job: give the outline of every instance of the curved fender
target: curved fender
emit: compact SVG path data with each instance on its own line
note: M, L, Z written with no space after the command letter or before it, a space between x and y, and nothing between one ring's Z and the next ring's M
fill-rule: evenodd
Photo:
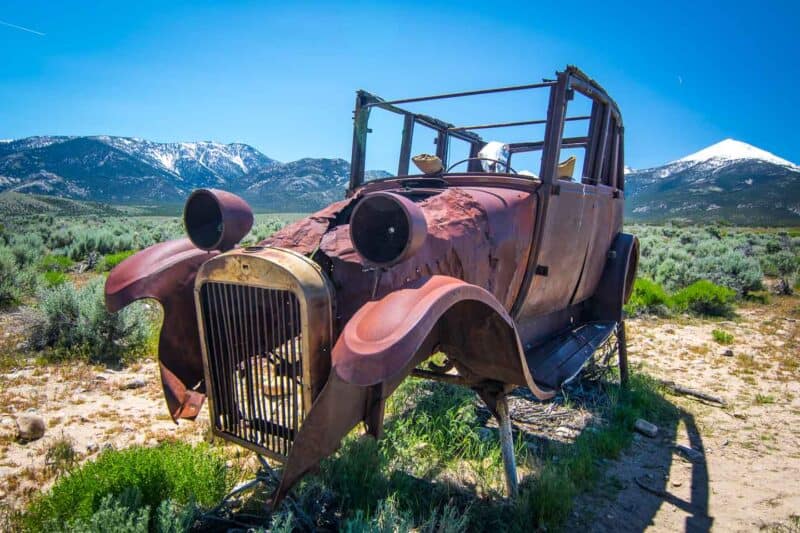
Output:
M502 367L514 366L506 375L522 374L533 392L541 398L549 398L553 393L538 388L530 377L514 323L504 308L491 293L479 287L451 277L438 275L419 279L377 301L368 302L349 320L332 351L332 371L327 382L301 426L290 451L279 486L272 497L273 506L277 506L296 482L323 459L333 453L350 430L373 413L372 395L377 389L384 400L413 369L430 354L432 337L436 336L435 329L442 319L447 320L448 311L473 311L467 318L499 319L503 330L487 329L485 339L494 334L494 349L486 350L485 361L474 361L475 352L464 351L462 363L468 368L489 369L489 373L478 373L478 379L502 379ZM474 314L475 308L459 309L460 304L476 305L482 312ZM467 331L459 331L462 338L469 339Z
M419 279L379 300L368 302L347 323L332 352L332 369L346 382L362 386L369 386L390 380L407 365L435 326L452 311L470 312L472 317L493 318L505 327L484 332L484 336L495 336L495 351L487 353L466 352L462 363L483 378L529 386L533 393L543 399L552 396L551 392L540 389L530 376L514 321L499 301L485 289L456 278L438 275ZM476 331L442 332L449 337L455 334L465 340ZM464 304L479 304L468 309ZM480 315L476 314L475 307L479 309Z
M627 302L631 294L638 267L639 255L639 242L637 237L631 234L619 233L612 243L599 285L590 302L589 308L592 320L609 320L620 322L623 318L623 307Z
M188 239L184 238L154 245L128 258L111 271L105 285L105 301L109 311L116 312L136 300L147 298L155 299L161 304L164 314L158 349L161 379L168 408L173 420L180 418L194 419L198 415L205 397L203 385L194 390L203 379L204 375L193 291L196 273L201 265L217 253L199 250Z

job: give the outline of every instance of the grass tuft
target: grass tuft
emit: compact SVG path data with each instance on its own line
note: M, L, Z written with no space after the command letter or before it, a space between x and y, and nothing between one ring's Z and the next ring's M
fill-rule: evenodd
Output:
M78 457L74 447L73 441L66 437L62 436L50 445L46 451L45 462L49 470L58 475L63 475L72 469L76 464Z

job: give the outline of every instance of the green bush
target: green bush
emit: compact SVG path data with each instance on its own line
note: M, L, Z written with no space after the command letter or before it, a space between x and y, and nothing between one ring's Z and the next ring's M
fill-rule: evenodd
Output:
M120 252L103 256L103 257L98 264L97 270L102 271L110 271L124 260L136 253L134 250L128 250Z
M668 314L670 302L670 298L661 286L655 282L645 278L637 278L634 284L634 288L629 301L624 308L627 314L633 316L648 314L663 315Z
M69 280L68 276L62 272L58 271L48 271L44 273L43 277L46 287L56 287L64 284Z
M104 452L96 459L58 479L50 491L35 497L20 518L20 529L31 531L57 530L65 525L82 525L83 529L67 527L68 530L91 531L117 531L115 527L102 528L103 524L119 524L126 531L147 531L148 521L155 531L157 523L175 523L174 519L162 520L166 517L180 515L174 512L176 505L209 507L215 505L232 484L223 458L206 445L191 446L176 442L163 444L153 448L136 447L120 451L111 450ZM158 509L157 518L149 515L149 509ZM130 516L130 522L126 522L125 516Z
M775 266L776 271L778 276L790 283L800 268L800 259L794 254L788 251L782 251L772 256L772 262Z
M67 272L74 266L74 262L69 257L61 255L48 255L43 258L39 266L42 271L61 272Z
M78 290L69 282L40 292L36 311L37 319L31 329L29 342L33 349L53 348L49 355L56 359L66 359L86 357L93 362L120 364L124 359L145 354L151 330L144 307L135 304L117 313L109 313L105 307L102 278L97 278Z
M677 310L683 312L689 312L700 315L711 316L730 316L733 312L733 305L736 295L735 291L726 287L720 286L706 280L700 280L676 293L673 298L673 307Z
M712 336L713 340L719 344L725 345L729 345L733 343L734 339L733 335L723 330L715 329L712 332Z

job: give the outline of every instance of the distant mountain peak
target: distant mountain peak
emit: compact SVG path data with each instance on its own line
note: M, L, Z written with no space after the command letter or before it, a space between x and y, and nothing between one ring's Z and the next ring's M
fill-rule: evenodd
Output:
M679 159L674 163L685 162L703 162L714 159L725 161L731 161L753 159L765 161L775 164L795 168L800 168L795 164L766 151L746 143L731 138L727 138L717 143L707 147L699 151Z

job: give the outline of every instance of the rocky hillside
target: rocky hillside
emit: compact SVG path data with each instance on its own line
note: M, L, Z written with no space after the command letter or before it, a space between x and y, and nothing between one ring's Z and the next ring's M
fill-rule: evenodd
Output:
M791 162L748 144L731 139L727 139L700 151L659 167L642 170L626 169L626 217L631 220L656 222L671 219L683 219L697 222L721 220L743 225L800 225L800 167Z

